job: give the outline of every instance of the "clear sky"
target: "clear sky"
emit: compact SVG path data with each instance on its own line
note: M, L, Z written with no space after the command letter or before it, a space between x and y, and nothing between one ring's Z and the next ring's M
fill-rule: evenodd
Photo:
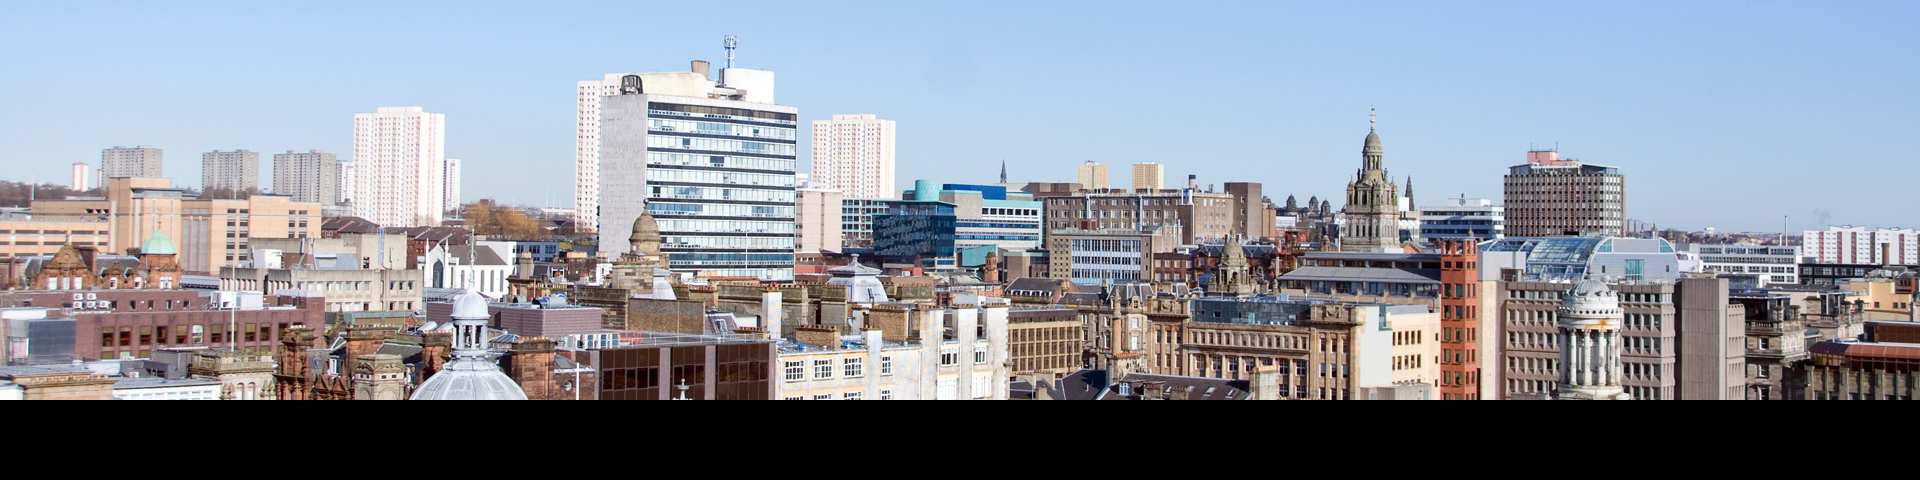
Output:
M1534 144L1558 145L1563 156L1620 167L1628 180L1628 215L1666 228L1777 231L1788 214L1797 230L1839 224L1920 227L1912 181L1920 171L1920 1L1570 2L754 2L169 2L5 2L0 12L0 178L65 183L72 162L98 163L101 148L142 144L165 149L167 175L186 187L198 185L200 153L241 148L261 152L263 175L276 151L320 149L350 157L353 115L384 106L416 106L447 115L449 157L464 159L464 195L530 204L571 207L575 82L617 72L684 70L689 60L722 61L721 36L740 36L736 66L776 71L778 103L799 107L803 124L835 114L871 113L899 122L899 181L992 182L1004 158L1015 181L1073 181L1074 165L1089 159L1112 165L1113 181L1125 185L1131 162L1163 162L1169 183L1259 181L1276 203L1290 194L1338 198L1359 163L1369 106L1377 106L1389 173L1402 182L1412 175L1420 204L1458 195L1499 199L1502 174Z

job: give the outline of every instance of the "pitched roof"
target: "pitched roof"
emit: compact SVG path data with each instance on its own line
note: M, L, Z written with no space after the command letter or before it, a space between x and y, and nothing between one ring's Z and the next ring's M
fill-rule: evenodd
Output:
M1187 400L1246 400L1251 396L1250 383L1246 380L1238 380L1182 376L1129 373L1113 386L1106 389L1107 393L1098 399L1105 400L1136 400L1153 399L1160 400L1169 399L1178 392L1185 392ZM1119 394L1117 386L1125 383L1130 391L1125 395Z
M325 219L322 224L321 230L342 233L367 234L377 233L379 225L359 217L345 216L347 217L334 217Z

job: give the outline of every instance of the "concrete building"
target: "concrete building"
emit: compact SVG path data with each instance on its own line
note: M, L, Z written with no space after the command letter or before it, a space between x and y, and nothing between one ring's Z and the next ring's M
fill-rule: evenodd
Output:
M1585 163L1572 159L1560 159L1557 151L1528 151L1527 163L1510 167L1504 181L1504 205L1507 223L1506 234L1514 236L1545 236L1599 233L1616 236L1625 236L1625 182L1617 167Z
M841 220L842 249L871 249L873 245L873 228L872 217L886 213L888 208L885 200L861 199L842 199Z
M1505 225L1504 208L1488 199L1467 198L1463 193L1460 197L1448 199L1444 205L1430 205L1418 207L1421 239L1469 239L1490 240L1505 237Z
M780 342L778 398L793 400L853 400L858 399L907 400L1008 399L1009 361L1008 347L1009 307L1001 300L971 296L956 302L956 308L923 310L899 304L877 305L864 313L860 333L843 337L836 328L802 327Z
M1715 273L1724 278L1747 277L1752 279L1754 286L1761 287L1776 284L1800 284L1797 249L1793 247L1756 245L1752 244L1685 244L1682 250L1693 254L1700 263L1702 271Z
M95 247L106 251L109 243L110 228L103 215L98 215L94 218L83 218L67 217L57 220L0 220L0 256L0 262L12 258L22 258L54 254L66 245L81 247Z
M1132 165L1132 190L1160 190L1165 188L1165 166L1159 163L1147 162Z
M109 178L120 177L162 178L162 149L143 145L131 148L118 146L103 150L99 176L95 185L106 185Z
M1109 188L1109 178L1107 166L1093 161L1089 160L1077 167L1076 178L1080 188L1096 190Z
M337 168L339 177L337 182L338 194L335 204L350 205L357 188L357 176L355 168L355 162L349 160L340 162Z
M259 191L259 153L241 149L230 152L216 151L203 154L202 177L201 189L205 190L224 189L238 193L250 191Z
M94 176L90 165L83 162L77 162L72 165L70 185L73 190L77 192L85 192L92 189L97 184L93 182Z
M1866 227L1846 226L1834 226L1825 231L1809 230L1803 231L1801 253L1804 258L1803 263L1824 264L1911 265L1920 264L1920 230L1895 228L1870 229Z
M843 227L847 222L843 213L847 203L840 189L803 186L796 189L795 212L796 216L795 253L816 253L824 251L839 251L844 249ZM871 231L869 223L868 236Z
M1141 283L1152 279L1154 254L1170 252L1180 244L1180 231L1177 225L1150 226L1142 230L1122 229L1118 228L1097 230L1057 229L1051 231L1047 240L1048 278L1063 279L1082 285L1096 285L1106 283Z
M1383 165L1383 153L1379 136L1371 128L1363 146L1363 164L1346 187L1347 199L1340 216L1344 223L1340 238L1340 250L1344 252L1375 253L1399 253L1403 251L1402 246L1398 187L1389 179Z
M771 280L791 280L794 255L795 128L798 108L775 104L773 72L735 68L722 69L719 81L709 79L707 62L695 61L692 71L620 75L616 93L600 96L592 107L598 114L591 145L595 166L580 176L597 178L597 193L580 196L597 210L600 244L618 244L643 208L659 219L669 270L712 276L740 276Z
M353 188L354 215L387 227L437 226L441 223L446 195L445 114L426 113L421 107L379 107L375 113L362 113L354 115Z
M273 193L291 197L293 201L333 206L341 200L341 164L334 154L314 149L303 153L289 150L286 154L273 154Z
M462 205L461 188L461 161L457 159L446 159L445 170L445 190L442 209L450 211L459 209Z
M878 119L876 115L833 115L831 120L815 120L812 124L812 175L814 182L823 188L839 190L848 198L863 199L890 199L896 194L895 171L895 121Z

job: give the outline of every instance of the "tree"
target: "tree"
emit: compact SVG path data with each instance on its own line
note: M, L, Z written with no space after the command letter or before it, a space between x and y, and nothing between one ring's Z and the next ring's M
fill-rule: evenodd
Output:
M541 227L539 223L519 208L499 205L491 198L482 200L464 205L465 219L476 235L483 235L494 238L518 241L547 241L552 237L551 232Z

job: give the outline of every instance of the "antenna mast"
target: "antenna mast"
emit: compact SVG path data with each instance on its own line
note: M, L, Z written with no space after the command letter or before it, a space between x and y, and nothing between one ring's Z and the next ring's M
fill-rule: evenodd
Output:
M726 51L726 68L732 68L734 57L734 52L738 45L737 37L732 35L726 35L723 39L724 47Z

